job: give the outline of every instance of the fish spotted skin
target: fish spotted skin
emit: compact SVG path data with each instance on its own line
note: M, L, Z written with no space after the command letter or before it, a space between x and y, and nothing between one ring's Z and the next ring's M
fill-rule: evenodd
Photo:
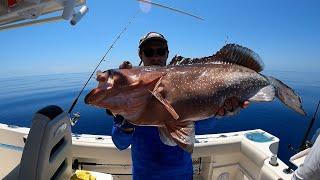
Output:
M141 67L134 67L130 69L114 69L98 74L99 85L88 94L85 99L86 103L102 108L109 109L112 113L121 115L131 123L140 126L158 126L161 140L166 144L171 145L178 145L188 152L192 152L194 144L194 121L210 118L216 115L220 107L222 107L226 99L232 98L236 98L241 102L248 100L251 101L272 101L276 96L287 106L300 114L305 115L301 105L301 99L291 88L274 78L265 76L259 73L263 68L256 54L250 50L238 45L228 45L220 50L216 55L205 58L205 63L201 63L201 58L195 61L191 61L187 59L178 59L174 64L164 67L155 66Z

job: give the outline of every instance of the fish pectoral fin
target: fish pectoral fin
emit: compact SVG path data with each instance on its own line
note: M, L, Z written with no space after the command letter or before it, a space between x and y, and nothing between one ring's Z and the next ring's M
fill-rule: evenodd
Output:
M164 76L161 76L155 85L153 91L154 92L158 89L161 83Z
M192 153L193 151L195 140L195 133L194 122L190 121L186 121L179 124L175 123L170 123L170 121L168 121L167 123L166 121L166 126L167 130L170 135L172 140L180 147L187 152Z
M147 85L146 86L146 88L150 89L150 87L152 88L153 86L153 91L155 91L159 86L163 77L165 76L163 75L158 77L157 77L154 79L150 81L145 84L144 85L144 81L140 79L140 80L137 81L130 84L127 88L128 90L133 89Z
M165 127L159 127L158 129L160 140L165 144L171 146L175 146L177 145L173 139L172 138L167 128Z
M249 101L262 102L262 101L266 102L273 101L273 100L275 96L275 89L273 85L270 85L266 86L259 90L253 97L249 98Z
M150 91L152 95L156 98L163 104L166 109L173 117L173 118L177 120L179 117L179 115L177 113L167 100L163 98L161 94L159 92L155 91Z
M164 98L162 96L158 90L159 87L163 78L166 75L163 75L163 76L159 78L159 79L155 85L153 89L153 91L151 91L149 90L153 96L159 100L165 107L168 112L173 116L173 118L177 120L179 117L179 115L177 113L167 100Z

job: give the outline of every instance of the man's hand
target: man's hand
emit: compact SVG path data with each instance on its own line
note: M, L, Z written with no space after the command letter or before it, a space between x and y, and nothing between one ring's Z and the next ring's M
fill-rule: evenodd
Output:
M226 100L223 106L219 108L216 115L219 116L232 115L238 113L240 110L240 108L247 108L249 105L249 101L239 102L239 100L237 98L233 97L232 98L226 99Z
M134 125L130 123L126 120L125 120L123 116L119 115L115 115L115 117L110 110L106 109L106 114L111 115L113 118L114 124L122 130L123 132L128 133L132 133L134 130Z
M123 63L119 65L119 69L131 69L132 68L132 64L128 61L123 61Z

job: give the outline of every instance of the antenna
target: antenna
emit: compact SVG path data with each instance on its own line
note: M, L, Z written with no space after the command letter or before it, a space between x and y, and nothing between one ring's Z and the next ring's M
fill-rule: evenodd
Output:
M226 35L225 44L226 45L227 44L229 39L228 35Z

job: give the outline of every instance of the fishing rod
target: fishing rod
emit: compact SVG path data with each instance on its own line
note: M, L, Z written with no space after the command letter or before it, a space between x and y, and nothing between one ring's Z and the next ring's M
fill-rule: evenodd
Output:
M316 110L313 116L310 121L309 125L302 142L298 149L293 148L293 147L290 143L288 146L289 149L295 152L295 154L300 152L312 146L312 143L307 140L308 137L311 131L313 125L316 119L317 114L320 102L320 100L319 99ZM292 173L294 168L294 165L289 160L289 164L287 169L284 169L284 172L288 174Z
M307 139L310 133L314 123L316 119L318 110L319 108L320 101L319 99L316 110L313 116L310 121L309 125L304 137L302 142L300 146L299 147L299 151L301 151L311 146L311 144Z
M76 97L68 111L69 115L71 113L78 100L84 89L92 77L94 73L95 73L97 69L100 65L105 59L105 58L109 53L116 43L127 29L128 29L128 27L133 21L136 17L140 11L138 10L132 17L128 22L127 24L122 30L116 37L114 41L113 41L104 55L95 68L84 85L80 91L77 97Z

